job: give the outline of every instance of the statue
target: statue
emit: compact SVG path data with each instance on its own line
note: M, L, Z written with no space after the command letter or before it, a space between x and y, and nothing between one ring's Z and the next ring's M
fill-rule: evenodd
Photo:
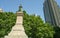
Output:
M16 23L12 28L11 32L6 36L3 38L28 38L28 37L25 32L23 25L23 15L22 6L20 4L19 9L17 12L17 16Z
M22 11L22 5L20 3L19 10L17 11Z

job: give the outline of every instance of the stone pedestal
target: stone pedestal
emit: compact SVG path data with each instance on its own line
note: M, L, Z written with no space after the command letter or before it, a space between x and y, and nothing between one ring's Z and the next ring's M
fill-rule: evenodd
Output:
M3 37L5 38L28 38L26 34L25 35L25 31L23 25L23 13L21 12L17 12L17 18L15 26L13 26L11 31L8 35L8 36Z

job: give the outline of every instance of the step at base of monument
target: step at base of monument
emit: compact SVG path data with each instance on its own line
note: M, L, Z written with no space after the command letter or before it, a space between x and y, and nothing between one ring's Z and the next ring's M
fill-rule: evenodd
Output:
M26 36L5 36L5 38L29 38Z

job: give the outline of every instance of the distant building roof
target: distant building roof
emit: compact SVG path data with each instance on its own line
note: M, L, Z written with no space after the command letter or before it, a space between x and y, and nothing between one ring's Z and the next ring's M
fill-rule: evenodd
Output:
M0 12L3 12L3 9L0 8Z

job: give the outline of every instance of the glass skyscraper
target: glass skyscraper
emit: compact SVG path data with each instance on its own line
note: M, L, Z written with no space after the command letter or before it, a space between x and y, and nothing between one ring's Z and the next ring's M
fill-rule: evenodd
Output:
M58 6L55 0L45 0L43 6L44 14L45 18L45 22L47 22L53 25L55 25L59 27L60 27L60 11Z

